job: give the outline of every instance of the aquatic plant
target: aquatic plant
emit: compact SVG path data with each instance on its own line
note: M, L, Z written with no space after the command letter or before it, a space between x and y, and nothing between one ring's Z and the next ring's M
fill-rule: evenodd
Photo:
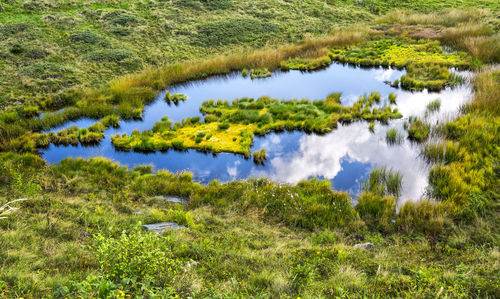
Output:
M228 102L210 100L203 103L199 110L204 114L204 122L200 123L199 117L183 119L181 123L176 123L172 126L167 117L154 125L151 132L145 130L142 134L136 133L131 135L113 136L112 141L115 147L124 150L165 150L172 147L172 139L185 140L182 144L183 148L193 148L204 151L241 153L246 156L250 155L250 147L254 134L263 135L272 131L297 130L319 134L325 134L336 128L339 121L345 122L359 120L386 122L390 119L400 118L401 114L397 110L386 106L383 111L370 107L382 100L380 94L374 92L362 97L351 107L345 107L341 105L340 94L335 93L330 95L323 101L318 100L311 103L308 99L287 101L262 97L256 100L252 98L243 98L234 100L232 104ZM210 138L203 138L209 134ZM178 149L181 144L177 144Z
M270 77L273 74L266 68L259 68L255 69L251 69L250 73L250 77L253 79Z
M388 100L390 104L396 104L397 95L392 92L391 92L388 97Z
M427 114L432 113L438 111L440 111L439 110L441 106L441 102L439 98L428 103L426 107L426 112Z
M390 66L399 68L406 67L406 74L392 84L394 87L401 85L402 88L412 90L421 90L424 88L435 91L439 90L447 86L456 84L461 81L448 71L448 67L465 67L470 63L470 59L462 53L444 54L440 46L439 42L426 40L420 41L378 40L364 45L360 47L346 50L340 49L332 49L330 55L334 60L364 66Z
M164 98L167 103L170 104L172 101L176 106L180 101L184 101L188 98L183 94L176 93L172 95L169 91L166 91Z
M255 163L256 164L261 164L263 165L267 158L266 154L266 150L264 147L263 149L256 151L252 154L253 158L253 160Z
M374 121L370 121L369 126L369 131L373 133L375 130L375 123Z
M427 139L430 133L430 128L431 128L430 124L423 121L419 119L415 119L410 122L410 125L408 129L409 138L412 140L416 141L421 142Z
M280 68L283 70L288 70L292 69L293 70L310 71L319 69L324 68L331 64L332 62L331 58L327 55L328 56L323 56L316 58L290 58L287 60L280 63Z
M438 163L449 164L460 159L461 154L457 143L450 141L438 141L436 142L429 142L424 145L422 150L424 156L428 162L433 163Z
M401 194L402 182L403 178L401 173L397 171L393 171L392 169L387 170L385 167L380 167L373 170L370 174L369 179L365 181L362 187L365 192L370 192L379 196L382 197L390 195L398 198Z
M392 145L395 144L401 144L404 138L400 132L395 128L391 128L386 131L386 139L387 143Z

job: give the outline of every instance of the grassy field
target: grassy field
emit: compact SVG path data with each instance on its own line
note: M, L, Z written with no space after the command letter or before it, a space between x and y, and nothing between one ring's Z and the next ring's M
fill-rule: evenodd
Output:
M377 1L292 0L284 1L197 0L149 1L66 1L0 1L0 105L0 206L0 297L125 298L137 297L252 298L381 298L392 297L425 298L500 298L500 152L500 72L489 65L500 62L499 1ZM140 118L144 104L159 90L177 82L246 69L248 75L262 76L278 68L310 69L330 63L324 57L334 47L344 61L357 64L382 65L387 58L408 67L407 56L424 50L437 53L430 61L419 62L405 80L409 88L419 89L430 73L449 79L441 66L460 66L475 71L473 101L462 107L459 114L432 126L419 119L411 119L408 129L411 136L422 143L422 157L431 163L427 198L397 206L404 176L383 167L373 170L357 199L331 189L331 182L314 179L290 185L260 179L203 185L193 182L191 173L152 172L151 165L129 169L105 159L67 159L50 166L33 151L48 144L98 143L105 128L118 125L119 118ZM324 107L336 103L335 97L315 103L259 103L259 99L232 104L205 103L202 110L216 122L179 124L173 134L166 118L141 137L146 148L157 135L179 134L192 148L216 138L229 148L242 136L233 129L250 127L255 134L280 120L280 115L302 118L310 111L322 129L333 112ZM88 128L70 128L53 135L36 133L80 116L90 116L100 120ZM158 235L144 231L140 225L169 221L188 227ZM172 203L159 196L176 196L189 199L188 205ZM397 143L401 133L394 129L387 132L387 141ZM255 163L262 163L266 156L265 150L253 153ZM461 52L460 56L439 54L443 45L448 50ZM440 109L440 102L432 102L427 108L428 114ZM64 112L37 117L41 112L64 108ZM373 242L372 248L355 248L356 243ZM448 8L478 8L489 10L440 10ZM359 103L358 118L362 118L365 101ZM121 138L137 138L139 132ZM444 64L433 62L447 56ZM180 96L171 95L171 100L182 100ZM299 129L307 122L292 124ZM356 110L356 105L342 109Z
M272 46L301 40L305 38L327 34L333 30L347 25L367 23L379 15L395 8L405 8L426 12L447 8L477 7L476 1L395 1L313 0L267 1L219 0L87 1L66 0L62 1L12 1L0 2L0 107L30 103L39 103L49 95L59 94L68 88L101 87L111 80L125 74L184 60L205 58L218 54L233 52L238 49ZM481 7L491 9L496 16L500 10L500 4L494 0L481 1Z

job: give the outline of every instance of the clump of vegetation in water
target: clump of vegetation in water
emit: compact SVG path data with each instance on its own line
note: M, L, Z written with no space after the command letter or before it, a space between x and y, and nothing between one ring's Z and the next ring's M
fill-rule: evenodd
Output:
M426 107L426 114L428 114L439 111L439 110L441 106L441 102L439 98L428 103Z
M230 104L221 100L216 101L212 100L204 102L200 109L205 116L204 123L199 123L199 118L189 118L173 125L166 118L154 125L153 131L136 132L129 135L116 135L112 137L112 142L116 148L123 150L149 151L164 150L173 147L177 149L193 148L203 151L240 153L248 157L250 153L250 147L254 134L263 135L272 131L297 130L320 134L328 133L337 126L338 121L350 122L360 120L378 120L383 122L402 117L397 110L387 106L382 110L370 107L382 100L380 94L374 93L360 97L358 101L351 107L341 106L340 94L335 93L330 95L323 101L296 100L286 101L264 97L255 100L251 98L237 99ZM212 137L208 139L200 137L200 132Z
M420 142L425 141L428 137L429 136L431 127L430 124L425 122L425 121L415 118L410 120L410 125L408 129L409 138L412 140Z
M250 77L253 79L262 78L266 78L272 76L272 72L271 72L266 68L258 68L256 69L251 69L250 73Z
M388 100L390 104L396 104L397 95L392 92L391 92L388 97Z
M370 121L369 126L369 131L373 133L375 132L375 123L374 121Z
M266 154L266 150L264 147L263 149L256 151L252 154L253 156L253 161L256 163L254 164L259 164L263 165L267 158Z
M395 144L401 144L404 139L403 135L395 128L391 128L386 131L386 139L387 143L392 145Z
M280 67L284 71L292 69L293 70L310 71L319 69L324 68L328 66L332 63L332 59L328 56L324 56L316 58L289 58L288 60L281 62Z
M185 101L187 98L184 94L176 93L172 95L169 91L166 91L164 99L169 105L172 101L176 106L180 101Z
M433 91L437 91L447 86L459 83L461 79L448 71L448 67L467 67L470 62L470 58L464 53L459 53L445 54L442 49L439 42L426 40L419 41L411 40L378 40L364 45L360 47L352 48L347 50L333 49L330 54L333 60L364 66L372 66L381 65L381 66L401 68L406 67L406 74L401 77L398 82L394 82L394 86L401 84L401 88L412 90L420 90L427 88Z

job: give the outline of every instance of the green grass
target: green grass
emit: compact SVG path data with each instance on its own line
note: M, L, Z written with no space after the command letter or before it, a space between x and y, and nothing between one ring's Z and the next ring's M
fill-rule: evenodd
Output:
M425 122L425 121L418 119L414 119L410 121L410 125L408 129L408 134L410 139L416 141L421 142L425 141L428 137L430 133L431 128L430 124Z
M426 107L426 113L429 114L434 112L439 111L439 110L441 106L441 102L439 98L428 103Z
M271 76L273 74L266 68L261 68L257 69L251 69L250 73L250 77L253 79L262 78L266 78Z
M395 128L391 128L386 131L386 142L391 145L398 144L402 143L404 139L403 135Z
M394 40L380 40L349 49L333 49L330 55L333 60L363 66L380 66L401 68L406 67L406 74L399 79L397 84L393 83L394 86L400 86L405 89L410 90L421 90L426 88L432 91L438 91L447 86L457 84L462 80L448 71L448 67L467 67L471 62L471 58L465 53L459 53L445 54L441 48L439 41L421 40Z

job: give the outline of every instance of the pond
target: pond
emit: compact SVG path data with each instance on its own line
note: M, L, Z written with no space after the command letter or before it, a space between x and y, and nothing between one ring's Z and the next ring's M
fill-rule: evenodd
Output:
M438 93L402 91L383 82L393 81L405 73L401 70L377 68L367 69L334 63L326 69L313 72L290 71L286 72L277 71L270 78L256 79L244 78L238 72L170 87L170 93L184 93L188 99L176 105L166 103L163 98L166 91L159 93L154 101L145 107L142 121L121 121L119 128L108 129L105 133L105 139L97 146L50 146L42 151L43 157L50 163L56 163L67 157L106 157L130 167L138 165L151 164L157 169L166 169L172 172L187 170L193 172L195 180L205 184L214 179L225 181L257 177L267 177L276 181L292 183L313 177L331 180L333 188L346 191L354 195L359 192L361 182L366 179L373 168L384 166L403 173L402 200L417 199L424 194L427 184L428 166L420 157L420 146L406 139L401 144L391 145L385 141L386 131L390 128L396 128L406 136L403 125L408 116L423 116L428 103L437 99L441 100L441 109L428 119L432 122L456 114L460 106L471 98L472 92L468 79L461 85L446 89ZM148 130L165 115L172 121L179 121L187 117L201 116L199 109L203 101L211 99L233 100L237 98L268 96L281 99L323 99L332 92L342 92L343 105L350 105L365 93L378 92L385 98L392 92L397 94L397 106L404 119L390 121L388 125L377 124L373 133L368 130L369 122L356 122L346 125L341 125L330 133L322 136L300 132L271 133L263 137L255 137L251 152L266 147L268 158L264 165L257 165L250 159L229 153L207 154L193 150L181 152L175 151L149 153L123 152L115 150L111 143L111 136L117 133L130 133L135 129ZM88 127L97 120L85 118L67 123L50 131L57 131L71 126ZM464 77L470 77L470 73L460 72Z

